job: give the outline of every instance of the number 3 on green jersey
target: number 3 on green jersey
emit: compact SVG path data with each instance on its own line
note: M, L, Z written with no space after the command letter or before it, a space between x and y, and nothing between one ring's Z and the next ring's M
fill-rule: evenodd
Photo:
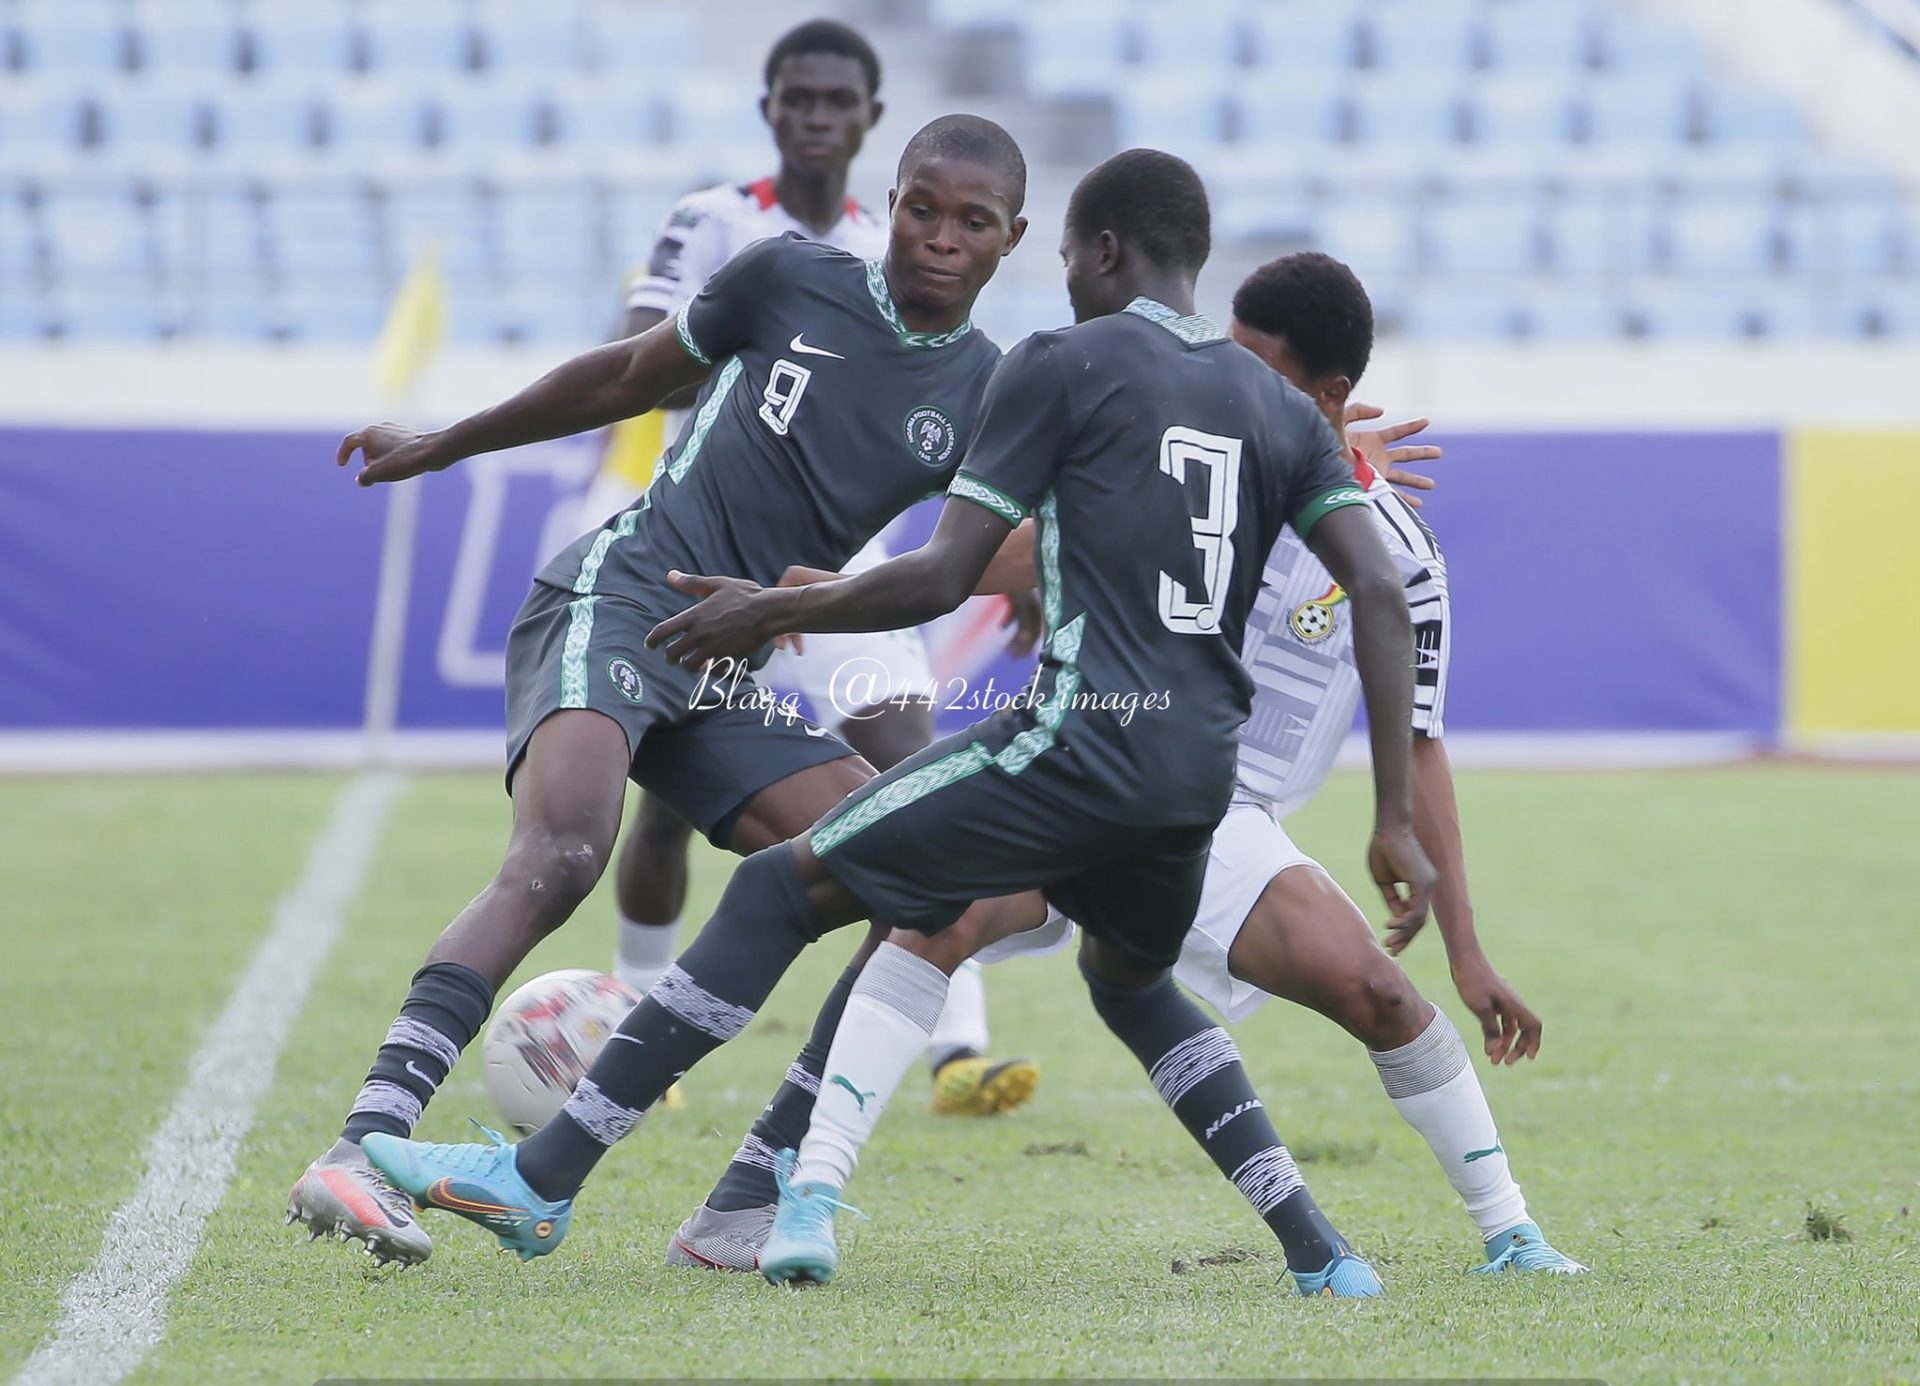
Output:
M1157 611L1167 629L1180 634L1213 635L1221 628L1221 607L1232 572L1234 555L1233 532L1238 519L1239 479L1243 440L1176 425L1167 428L1160 439L1159 470L1181 486L1190 506L1191 540L1200 554L1205 594L1197 596L1164 569L1159 572Z

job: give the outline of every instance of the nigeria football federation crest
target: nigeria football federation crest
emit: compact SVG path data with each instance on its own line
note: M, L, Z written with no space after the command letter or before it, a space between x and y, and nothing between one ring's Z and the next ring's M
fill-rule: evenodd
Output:
M957 445L957 431L946 415L934 406L923 406L913 410L905 420L905 436L916 457L930 467L942 466L951 460Z
M1332 635L1337 628L1336 607L1348 600L1344 590L1335 582L1321 596L1300 604L1291 613L1289 624L1295 636L1305 643L1319 643Z
M606 668L609 677L622 697L634 704L642 703L644 695L644 685L640 673L633 663L624 657L612 659Z

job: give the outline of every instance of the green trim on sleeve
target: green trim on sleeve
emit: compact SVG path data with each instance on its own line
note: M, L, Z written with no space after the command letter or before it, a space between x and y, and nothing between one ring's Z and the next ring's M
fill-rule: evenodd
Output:
M974 477L964 474L957 474L948 489L947 495L973 502L991 511L1013 525L1018 525L1027 513L1026 508L1000 490Z
M693 300L688 300L678 311L675 316L676 334L681 345L691 358L702 365L710 366L714 363L699 347L692 334L687 316Z
M1367 504L1367 498L1361 489L1351 484L1343 484L1312 499L1290 519L1290 526L1304 540L1313 527L1328 513L1336 509Z

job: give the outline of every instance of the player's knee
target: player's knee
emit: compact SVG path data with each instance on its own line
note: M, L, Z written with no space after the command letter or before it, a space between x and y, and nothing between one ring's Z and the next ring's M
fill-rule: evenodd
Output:
M1356 1038L1375 1050L1395 1049L1418 1037L1431 1010L1405 973L1391 959L1382 955L1377 963L1357 973L1336 991L1334 1019Z
M501 873L500 885L524 897L531 910L533 920L544 932L565 921L594 888L606 866L605 847L584 835L558 832L536 832L516 842Z
M633 828L633 841L654 852L684 851L691 837L692 827L664 803L650 795L643 795L640 800Z

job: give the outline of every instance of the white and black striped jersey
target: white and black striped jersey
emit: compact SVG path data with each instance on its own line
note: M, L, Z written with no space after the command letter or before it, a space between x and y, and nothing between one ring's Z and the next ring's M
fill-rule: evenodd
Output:
M1297 536L1287 531L1269 554L1261 591L1247 624L1241 656L1256 685L1251 712L1241 732L1236 795L1266 804L1280 820L1304 805L1323 785L1362 699L1346 595ZM1413 729L1435 739L1442 736L1451 629L1446 561L1430 530L1400 495L1368 468L1361 472L1377 527L1405 582L1416 651Z

